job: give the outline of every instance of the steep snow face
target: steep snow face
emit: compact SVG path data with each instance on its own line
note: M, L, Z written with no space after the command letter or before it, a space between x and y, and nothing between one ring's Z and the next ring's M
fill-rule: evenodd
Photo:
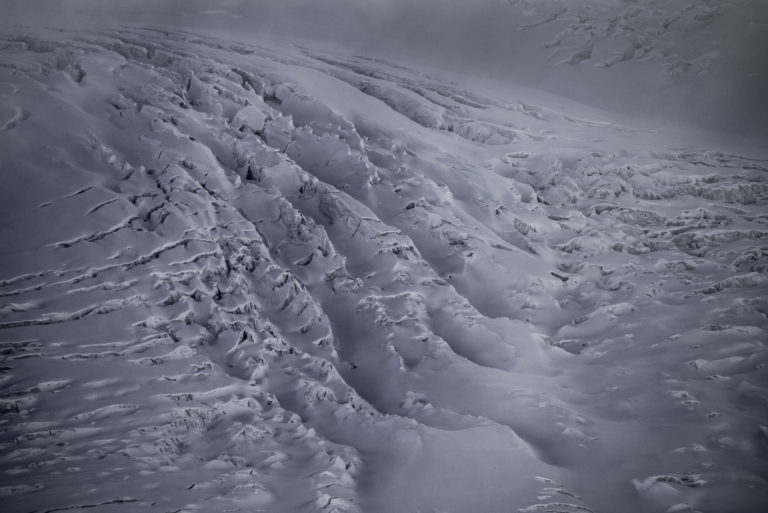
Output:
M766 375L768 155L700 147L618 121L600 112L517 88L489 94L379 60L298 48L270 48L167 30L122 29L117 31L6 33L0 40L0 162L1 168L0 351L0 503L5 512L84 510L331 512L688 511L760 511L768 499L768 385Z

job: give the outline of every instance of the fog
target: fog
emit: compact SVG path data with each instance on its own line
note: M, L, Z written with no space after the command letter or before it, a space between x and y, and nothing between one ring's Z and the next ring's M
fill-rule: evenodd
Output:
M461 75L534 87L592 105L657 121L689 123L743 137L766 136L768 61L763 53L768 44L768 0L663 0L628 1L616 0L421 0L417 2L406 0L285 0L278 2L266 0L178 0L101 2L93 0L4 1L5 23L62 26L82 25L103 27L114 24L167 25L190 30L213 30L234 38L263 37L320 41L359 52L441 68Z

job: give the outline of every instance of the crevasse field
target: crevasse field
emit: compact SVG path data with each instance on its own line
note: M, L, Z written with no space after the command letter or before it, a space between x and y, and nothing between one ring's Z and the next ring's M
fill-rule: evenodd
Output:
M4 513L101 512L550 513L759 513L768 502L768 150L754 137L739 141L707 131L612 111L509 82L483 82L357 49L226 32L152 23L59 28L51 17L40 25L4 24L0 38L0 507ZM544 63L577 82L586 65L592 76L657 67L683 84L705 83L710 59L687 61L661 47L684 22L699 30L730 12L711 2L674 2L676 18L660 16L651 0L621 7L627 15L599 26L576 9L545 9L537 2L511 2L507 9L523 9L521 37L546 27L555 38L535 42L554 57ZM623 41L639 18L666 30L598 59L598 45ZM210 8L203 16L227 19L232 13Z

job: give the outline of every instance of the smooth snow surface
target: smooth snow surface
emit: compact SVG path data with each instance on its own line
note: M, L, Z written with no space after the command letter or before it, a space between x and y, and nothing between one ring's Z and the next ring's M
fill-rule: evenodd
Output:
M486 93L384 61L299 47L266 47L169 30L40 31L7 31L0 39L0 505L4 513L71 511L280 512L759 512L768 504L768 321L768 157L762 148L747 151L690 144L675 134L633 127L628 121L521 88Z

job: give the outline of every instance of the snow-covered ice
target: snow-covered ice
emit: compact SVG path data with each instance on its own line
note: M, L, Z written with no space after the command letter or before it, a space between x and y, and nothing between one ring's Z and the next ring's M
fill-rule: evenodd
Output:
M163 28L5 29L0 40L0 502L3 512L103 511L396 512L758 512L768 503L768 296L768 155L764 146L704 145L694 137L519 86L482 87L378 58ZM626 53L597 63L610 67L635 57ZM525 2L535 19L542 3ZM683 9L681 17L708 15Z

